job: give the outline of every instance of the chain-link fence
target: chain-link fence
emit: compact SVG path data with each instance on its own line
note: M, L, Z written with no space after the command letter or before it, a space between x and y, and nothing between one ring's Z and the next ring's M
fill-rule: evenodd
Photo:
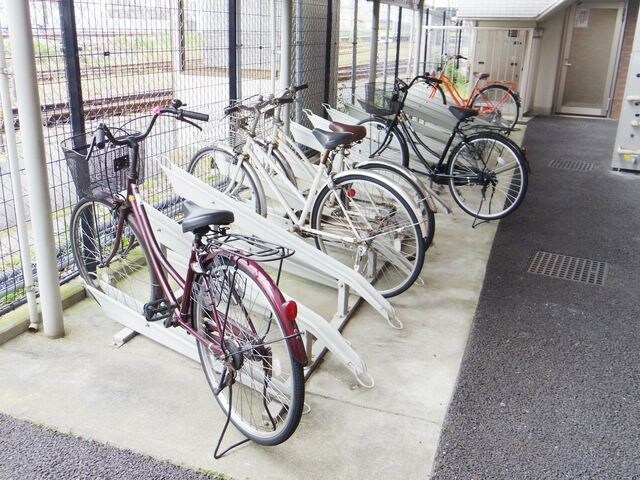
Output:
M67 137L93 131L98 122L117 127L125 124L134 129L144 125L152 108L179 97L190 109L210 113L212 121L204 125L204 133L169 119L161 120L146 142L144 197L170 214L176 214L176 201L155 160L186 166L191 157L202 145L228 140L229 124L223 119L223 109L233 99L272 92L280 83L273 78L280 70L282 0L29 0L30 6L52 208L60 279L64 281L76 274L70 252L67 225L72 209L79 198L59 144ZM339 1L294 0L293 31L298 33L298 42L291 48L301 61L292 61L292 80L310 83L310 89L301 102L317 105L334 95L332 81L325 79L332 69L326 57L326 38L334 38L331 28L339 16ZM24 295L14 208L14 201L27 193L12 191L4 140L4 130L0 133L0 314L24 301ZM333 22L327 22L328 2L332 8ZM9 66L11 71L11 49L6 41ZM14 108L18 142L21 136ZM3 40L7 40L7 30L3 28Z
M292 0L291 50L281 46L283 0L29 0L30 4L46 154L61 282L76 274L70 254L67 224L78 195L59 144L74 135L92 132L99 121L115 128L126 123L132 128L142 128L151 109L179 97L192 110L208 112L213 120L204 126L204 133L167 119L161 121L146 142L144 198L169 214L177 215L177 203L155 160L186 166L195 151L210 142L230 141L230 123L222 120L224 107L234 100L278 90L282 55L290 56L291 84L308 84L291 112L296 121L304 121L303 106L321 114L323 101L333 104L345 98L351 99L354 87L368 81L372 36L373 2L362 0ZM422 69L428 61L425 56L426 35L420 49L415 49L416 24L413 11L386 4L380 4L376 75L389 81L396 75L409 76L418 55ZM13 201L26 193L12 191L3 137L0 132L0 313L21 302L24 295ZM426 10L424 20L442 21L435 10ZM20 132L14 108L14 118L20 143ZM9 66L11 70L11 50L7 43Z

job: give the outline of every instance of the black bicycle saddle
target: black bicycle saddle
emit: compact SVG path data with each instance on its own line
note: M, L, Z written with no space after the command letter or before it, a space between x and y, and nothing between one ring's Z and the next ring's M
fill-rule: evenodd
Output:
M467 119L478 115L479 111L475 109L469 108L464 108L453 106L449 106L449 111L454 115L457 120L462 121Z
M353 140L353 134L349 132L331 132L322 130L317 128L312 130L313 135L326 150L333 150L339 146L342 145L351 143Z
M218 210L203 208L191 201L185 200L182 205L184 217L182 224L182 228L183 232L194 232L203 229L212 225L228 225L234 222L234 213L228 210Z

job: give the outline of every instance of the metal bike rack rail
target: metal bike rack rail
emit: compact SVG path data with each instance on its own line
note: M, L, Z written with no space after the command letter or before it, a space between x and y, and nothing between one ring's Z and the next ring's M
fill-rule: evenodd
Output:
M361 275L328 255L305 242L301 237L279 226L273 221L256 214L251 207L235 200L203 182L177 166L172 165L168 168L162 165L163 170L172 184L175 192L180 196L204 207L210 207L225 208L233 211L235 215L234 225L243 231L247 232L294 250L296 254L290 258L290 262L295 262L300 267L304 267L331 278L339 284L343 284L367 302L393 327L397 329L402 328L402 324L398 318L392 305ZM337 314L342 315L348 313L339 309Z
M147 321L143 313L144 309L143 303L102 281L100 290L87 285L87 289L96 300L109 318L123 325L124 329L114 334L114 342L120 346L133 337L137 332L195 361L199 361L195 340L180 328L166 328L160 323ZM331 323L296 299L298 307L297 324L304 333L303 339L311 365L306 370L307 376L311 374L327 351L331 351L346 368L352 373L359 384L370 389L374 385L374 381L367 371L365 363L360 356L341 335L336 324L343 318L338 314ZM160 245L165 249L170 262L179 269L184 269L187 262L193 235L189 233L183 233L179 224L147 204L145 207L154 233ZM283 291L283 295L288 299L292 297Z

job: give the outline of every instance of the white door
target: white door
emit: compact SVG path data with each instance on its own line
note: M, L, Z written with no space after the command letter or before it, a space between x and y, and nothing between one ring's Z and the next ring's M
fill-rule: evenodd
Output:
M607 3L594 3L584 2L571 8L568 15L558 91L557 112L561 113L603 116L608 115L617 54L619 45L624 4L615 2Z

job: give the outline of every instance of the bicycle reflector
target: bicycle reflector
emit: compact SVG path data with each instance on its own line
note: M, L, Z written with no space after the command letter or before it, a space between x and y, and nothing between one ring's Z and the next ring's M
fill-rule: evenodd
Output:
M350 198L354 198L356 195L356 190L353 188L348 188L346 191L346 195Z
M297 307L297 303L293 300L288 300L282 304L284 312L286 317L288 321L293 321L296 319L298 311Z

